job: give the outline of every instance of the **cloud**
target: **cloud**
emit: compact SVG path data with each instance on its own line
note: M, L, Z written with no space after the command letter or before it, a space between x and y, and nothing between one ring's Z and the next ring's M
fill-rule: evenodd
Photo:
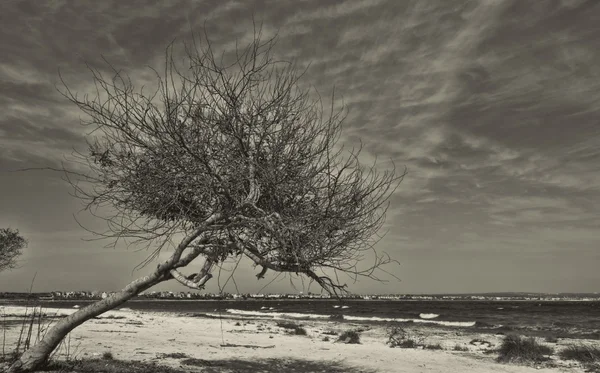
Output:
M327 110L332 88L348 107L342 139L350 147L361 141L365 149L361 160L368 164L378 157L381 170L394 164L400 169L408 167L408 174L392 198L386 226L391 231L377 247L407 259L408 280L420 282L417 269L439 268L439 274L431 274L431 283L447 281L439 276L466 269L460 259L485 267L498 280L510 281L492 263L510 263L513 254L529 254L539 276L549 279L557 257L567 258L571 250L589 256L600 217L600 137L597 120L600 97L600 53L594 46L599 37L596 1L376 1L341 1L329 6L315 0L290 2L262 1L195 2L81 1L75 3L22 1L3 4L0 85L0 170L32 166L56 165L73 146L82 148L85 129L78 124L80 112L55 90L58 68L74 91L84 94L95 91L84 61L106 73L110 73L101 56L130 75L135 85L150 92L156 77L146 64L163 71L165 46L172 40L190 42L189 28L199 31L205 23L214 50L230 50L253 37L253 19L263 26L264 36L280 35L274 57L294 60L300 68L308 67L302 84L319 92ZM67 203L67 188L58 189L56 176L38 174L6 183L1 173L0 195L10 196L11 215L0 208L0 221L25 224L40 246L50 231L69 232L75 205ZM118 268L133 268L139 258L132 254ZM590 278L571 282L582 288L598 282ZM48 244L76 247L48 236ZM252 270L240 273L241 279L252 280ZM107 271L117 256L101 264ZM176 44L176 58L182 57L180 44ZM489 279L479 278L480 283L495 286ZM363 289L380 289L370 283Z

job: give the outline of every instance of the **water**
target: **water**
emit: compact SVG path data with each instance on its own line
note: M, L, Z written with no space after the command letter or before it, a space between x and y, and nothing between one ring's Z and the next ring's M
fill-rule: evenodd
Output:
M331 316L344 316L345 320L371 322L408 321L449 326L470 327L503 331L516 330L547 331L578 334L585 333L591 338L600 339L600 301L578 302L574 301L428 301L354 300L324 300L320 299L282 300L255 299L257 300L136 300L128 302L121 307L141 311L207 314L241 317L314 318L327 319ZM36 302L41 306L51 308L72 308L77 305L83 306L90 301L66 301L61 300Z

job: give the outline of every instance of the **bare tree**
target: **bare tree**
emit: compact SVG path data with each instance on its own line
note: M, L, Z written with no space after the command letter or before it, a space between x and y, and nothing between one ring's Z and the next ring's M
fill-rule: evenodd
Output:
M7 269L11 269L16 267L16 260L18 256L22 254L22 249L26 247L27 241L23 237L19 235L19 231L9 228L2 228L0 231L0 271Z
M149 275L134 281L119 292L76 312L57 323L40 343L24 353L9 372L29 371L39 367L67 334L83 322L117 306L156 284L173 279L192 289L201 289L211 277L211 271L229 258L248 257L261 269L257 277L262 278L268 270L306 276L331 293L338 294L346 288L337 275L376 278L376 270L393 260L373 250L391 195L404 175L392 169L380 173L374 164L366 168L359 160L360 149L344 150L338 143L345 111L333 108L325 115L321 99L311 99L310 91L300 87L299 80L303 75L292 63L277 61L272 54L275 38L264 40L259 30L255 30L253 41L245 48L217 56L207 37L185 45L186 58L183 68L175 64L172 44L166 51L166 68L162 74L155 71L158 89L149 95L135 89L129 76L114 68L109 80L97 69L89 67L97 90L95 98L77 96L65 82L62 94L89 116L89 152L76 154L76 160L90 170L83 173L65 173L77 196L85 201L90 212L106 221L108 231L95 233L113 243L123 240L153 248L146 265L172 245L173 253ZM198 272L186 275L181 270L201 258L204 262ZM367 255L375 258L371 265L359 264ZM176 237L181 237L177 245L171 244Z

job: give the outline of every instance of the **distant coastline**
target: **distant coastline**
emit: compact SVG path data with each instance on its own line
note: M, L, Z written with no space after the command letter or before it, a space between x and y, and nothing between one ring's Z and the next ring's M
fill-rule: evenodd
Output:
M420 301L459 301L463 300L470 301L564 301L600 301L600 293L560 293L556 294L540 293L490 293L468 294L441 294L437 295L417 294L378 294L364 295L354 294L346 295L335 298L328 294L314 294L310 293L302 294L246 294L185 292L176 292L165 291L161 292L150 292L139 295L132 300L259 300L263 299L280 300L304 300L308 299L321 300L389 300L409 301L413 300ZM29 293L9 292L0 292L0 300L23 301L33 300L38 301L67 300L87 300L91 301L105 298L113 292L102 291L56 291L52 292Z

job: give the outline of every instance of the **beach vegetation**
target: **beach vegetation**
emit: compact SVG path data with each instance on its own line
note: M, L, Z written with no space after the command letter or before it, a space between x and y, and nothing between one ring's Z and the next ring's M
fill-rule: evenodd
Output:
M17 258L22 254L22 250L27 246L27 242L20 234L18 230L9 228L0 228L0 271L8 269L14 269L17 265Z
M596 346L579 344L581 345L571 345L562 350L558 353L559 357L564 360L574 360L579 362L589 371L600 372L600 347Z
M357 331L353 330L347 330L340 334L336 342L340 342L348 344L360 344L360 335Z
M553 349L548 346L542 345L533 337L525 337L513 334L507 336L503 339L498 351L499 355L497 359L498 362L506 363L510 362L515 363L537 363L549 360L548 355L553 354Z
M393 347L406 348L416 348L419 346L418 342L413 339L406 339L399 341L397 345Z
M305 328L293 322L282 321L276 323L277 326L286 330L290 333L296 335L307 335L307 332Z

